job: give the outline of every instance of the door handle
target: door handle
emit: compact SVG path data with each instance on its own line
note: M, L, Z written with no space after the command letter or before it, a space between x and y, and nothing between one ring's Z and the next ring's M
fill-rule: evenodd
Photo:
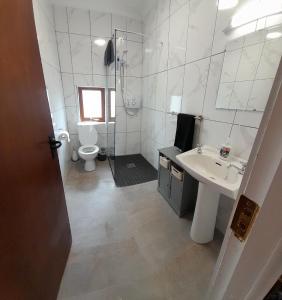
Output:
M52 158L54 159L56 152L57 149L61 147L62 143L59 141L57 141L54 137L50 136L49 137L49 143L48 141L51 150Z

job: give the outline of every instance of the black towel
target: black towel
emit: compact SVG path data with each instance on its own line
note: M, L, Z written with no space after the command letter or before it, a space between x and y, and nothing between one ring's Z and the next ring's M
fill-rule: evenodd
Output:
M109 65L108 66L113 62L114 62L115 57L114 53L114 49L112 40L109 40L105 51L104 58L104 64L105 66Z
M174 146L175 146L184 152L192 149L194 132L195 124L195 116L193 115L184 114L180 113L181 114L178 114L177 122L177 126Z

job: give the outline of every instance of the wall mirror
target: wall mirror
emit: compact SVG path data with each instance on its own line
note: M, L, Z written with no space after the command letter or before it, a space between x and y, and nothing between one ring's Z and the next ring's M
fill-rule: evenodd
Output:
M264 111L265 106L269 96L282 54L282 25L271 29L258 31L231 41L227 44L225 53L217 99L216 104L216 108L223 109L232 109L254 111Z

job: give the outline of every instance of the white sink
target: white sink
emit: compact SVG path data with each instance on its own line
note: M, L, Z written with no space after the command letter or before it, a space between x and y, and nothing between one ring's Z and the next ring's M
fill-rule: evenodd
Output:
M227 161L220 159L218 152L216 149L209 146L202 146L202 154L198 154L196 149L180 154L176 156L177 159L185 170L191 175L199 181L203 183L207 184L213 189L235 200L241 183L242 176L235 167L230 167L230 163L237 164L239 165L239 159L235 157L231 158Z
M207 243L213 239L215 225L220 194L223 194L235 200L242 180L243 175L239 174L238 169L230 165L234 165L240 167L240 159L235 157L230 157L227 161L220 159L218 150L209 146L203 146L201 154L195 149L185 152L176 156L182 167L192 176L199 181L199 185L197 201L192 225L191 230L191 236L193 240L199 243Z

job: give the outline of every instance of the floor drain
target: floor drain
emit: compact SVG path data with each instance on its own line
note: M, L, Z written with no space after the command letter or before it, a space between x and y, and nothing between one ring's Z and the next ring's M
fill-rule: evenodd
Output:
M127 165L126 163L126 167L129 169L134 168L136 167L135 163L129 163Z

